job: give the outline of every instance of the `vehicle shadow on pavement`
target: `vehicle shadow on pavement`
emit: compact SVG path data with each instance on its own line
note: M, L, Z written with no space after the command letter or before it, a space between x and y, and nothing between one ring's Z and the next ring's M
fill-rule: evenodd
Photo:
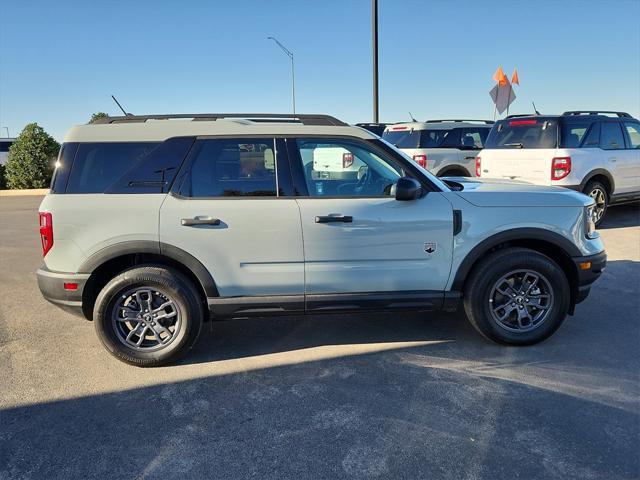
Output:
M599 230L621 228L640 226L640 203L636 202L636 203L625 204L611 207L608 209L602 223L598 228Z
M476 479L547 478L634 478L640 467L637 452L639 418L638 399L629 388L634 379L624 377L594 348L571 360L566 357L567 339L560 338L535 347L520 349L493 346L478 339L469 341L464 327L420 324L421 318L400 321L398 339L406 339L408 329L419 328L421 338L449 338L452 342L417 346L262 368L140 388L0 410L0 478L249 478L472 478ZM295 332L300 336L323 331L312 318L311 325ZM347 325L346 339L358 340L352 329L363 328L364 324ZM306 344L298 339L293 345Z

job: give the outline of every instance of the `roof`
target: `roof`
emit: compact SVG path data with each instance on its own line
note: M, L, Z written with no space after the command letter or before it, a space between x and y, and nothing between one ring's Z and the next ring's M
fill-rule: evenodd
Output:
M0 142L15 142L16 140L16 138L14 137L0 137Z
M64 138L64 142L104 142L127 141L163 141L169 138L179 136L272 135L344 135L366 139L378 138L363 128L351 126L335 118L324 115L298 115L294 116L281 114L184 114L182 115L159 115L108 117L95 123L73 127Z

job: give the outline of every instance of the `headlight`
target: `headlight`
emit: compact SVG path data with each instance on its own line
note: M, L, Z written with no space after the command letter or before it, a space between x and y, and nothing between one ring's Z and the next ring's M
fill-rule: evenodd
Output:
M585 207L585 234L588 239L593 239L598 237L600 235L596 231L595 219L596 217L595 211L596 205L595 204Z

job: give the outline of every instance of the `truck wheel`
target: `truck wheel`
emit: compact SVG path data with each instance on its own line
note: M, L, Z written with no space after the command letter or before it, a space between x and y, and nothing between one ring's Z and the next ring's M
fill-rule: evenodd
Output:
M569 284L563 271L554 261L542 254L526 248L507 248L495 252L483 259L473 270L464 290L464 309L471 323L482 335L495 342L512 345L528 345L537 343L547 338L559 328L568 313L570 298Z
M593 180L588 182L584 189L583 193L593 198L596 204L595 209L595 222L596 226L599 226L603 219L607 210L609 202L609 195L607 189L600 181Z
M200 332L204 313L198 294L193 284L179 272L169 268L157 266L141 266L123 272L111 280L102 290L96 299L93 316L96 331L100 340L110 353L123 362L142 367L151 367L163 365L174 361L189 350L195 343Z

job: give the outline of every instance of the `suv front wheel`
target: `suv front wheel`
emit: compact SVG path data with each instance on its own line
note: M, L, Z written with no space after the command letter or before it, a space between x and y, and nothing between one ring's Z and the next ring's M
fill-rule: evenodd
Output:
M172 362L185 353L193 346L200 332L204 313L198 294L193 284L179 272L168 268L157 266L141 266L122 272L108 283L99 294L95 303L93 318L98 337L109 352L123 362L142 367L160 366Z
M466 285L464 293L464 306L467 316L474 327L487 338L500 343L514 345L530 345L544 340L556 331L564 320L568 312L570 294L568 282L564 273L556 263L545 255L526 248L507 248L495 252L483 259L474 269Z

